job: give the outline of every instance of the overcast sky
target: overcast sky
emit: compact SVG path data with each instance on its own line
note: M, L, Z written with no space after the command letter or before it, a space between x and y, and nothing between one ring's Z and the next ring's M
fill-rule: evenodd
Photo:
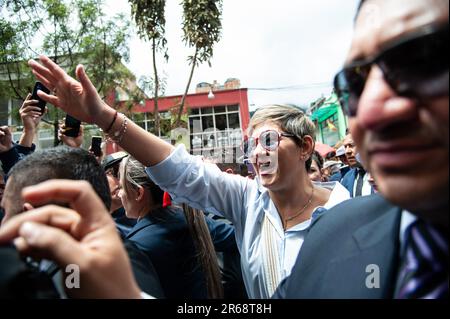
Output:
M351 39L353 19L358 0L224 0L222 23L223 28L221 41L215 45L211 68L206 63L195 70L190 92L194 92L197 83L217 81L221 84L229 78L240 78L242 88L249 88L249 102L251 110L270 103L291 103L304 106L323 95L327 96L331 93L333 75L341 68ZM181 0L167 0L166 9L166 35L170 57L167 65L163 60L159 63L160 73L167 77L166 95L183 94L190 70L186 58L194 52L183 45L182 38L182 13ZM130 62L128 66L138 78L142 75L152 76L151 51L150 46L133 36L130 45ZM127 0L106 0L107 12L123 12L130 15L130 8Z

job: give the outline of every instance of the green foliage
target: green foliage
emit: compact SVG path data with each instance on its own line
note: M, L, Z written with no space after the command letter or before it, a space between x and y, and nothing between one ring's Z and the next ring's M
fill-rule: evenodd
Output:
M149 97L153 97L155 84L154 83L154 77L142 76L138 80L139 86ZM159 83L159 95L164 95L167 83L167 76L161 77L161 75L158 79Z
M129 0L131 7L131 12L136 24L140 38L152 42L154 41L156 50L164 50L164 56L167 62L168 58L168 55L166 47L167 43L165 36L165 25L166 21L165 16L165 8L166 0Z
M220 40L222 27L221 23L222 5L222 0L183 0L183 29L184 33L183 40L191 47L195 47L195 53L187 58L191 66L190 74L182 100L180 104L175 124L175 126L182 126L182 116L185 102L192 79L195 67L204 62L208 62L211 67L210 61L213 55L213 45Z
M165 0L129 0L131 7L131 11L138 28L138 34L142 39L151 41L152 53L152 57L154 76L153 75L152 88L154 101L155 127L156 131L159 131L160 123L158 105L158 97L160 89L160 81L157 68L156 57L157 52L163 50L165 60L168 61L168 55L166 46L167 42L164 35L165 33Z
M189 63L197 66L204 62L208 62L209 65L213 54L213 45L220 40L222 27L221 23L222 5L222 0L183 0L183 29L184 33L183 40L191 47L195 47L197 54L189 57Z
M37 58L39 54L46 54L74 75L75 66L80 63L85 65L88 73L100 93L104 95L112 88L125 84L127 78L132 80L132 75L121 68L121 58L128 60L129 53L127 44L129 31L129 21L122 15L118 15L109 20L105 20L102 8L103 0L71 0L17 1L6 0L2 9L0 40L0 63L2 63L0 74L0 81L8 79L8 73L14 79L8 83L16 99L24 99L29 91L30 82L34 82L33 77L25 62L30 59Z
M41 53L50 57L68 71L70 75L74 76L76 66L80 63L84 65L89 76L100 94L104 96L117 87L122 87L126 92L129 80L134 80L134 76L120 63L122 59L128 62L129 55L128 40L129 36L130 22L124 15L117 15L110 19L106 19L102 8L103 0L6 0L1 2L0 35L0 91L2 96L23 100L32 89L35 79L27 65L27 60L37 58ZM49 112L45 118L48 123L56 123L64 114L49 105Z

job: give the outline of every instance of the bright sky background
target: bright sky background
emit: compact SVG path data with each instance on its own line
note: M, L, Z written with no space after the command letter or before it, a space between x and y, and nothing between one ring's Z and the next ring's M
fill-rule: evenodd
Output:
M205 64L196 69L189 92L193 94L197 83L217 81L222 84L229 78L240 78L241 88L249 88L249 102L251 110L270 103L289 103L305 106L323 95L328 96L331 92L333 75L341 68L351 40L353 20L359 0L224 0L222 23L223 28L221 41L215 45L211 68ZM193 53L193 49L188 49L182 41L182 13L181 0L167 0L166 9L166 37L168 41L169 60L167 64L160 59L159 72L167 77L166 95L176 95L184 93L190 70L186 58ZM137 36L133 36L130 45L130 61L127 65L138 78L142 75L152 76L151 46L141 41ZM130 7L127 0L106 0L106 12L123 12L130 15Z

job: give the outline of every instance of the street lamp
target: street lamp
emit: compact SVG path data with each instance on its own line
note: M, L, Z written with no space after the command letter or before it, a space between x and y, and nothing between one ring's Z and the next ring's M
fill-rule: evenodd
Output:
M208 95L208 99L214 99L215 97L214 93L213 95L212 87L210 86Z

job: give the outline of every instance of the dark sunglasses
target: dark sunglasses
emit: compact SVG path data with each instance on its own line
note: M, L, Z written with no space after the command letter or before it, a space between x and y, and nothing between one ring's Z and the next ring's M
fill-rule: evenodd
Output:
M449 30L448 26L437 28L426 28L396 42L391 44L375 56L361 61L357 61L347 66L335 76L334 87L344 111L348 116L356 116L360 97L363 91L372 66L376 64L381 70L387 83L400 96L422 99L448 95L449 75L448 42Z
M274 130L268 130L263 132L256 138L250 137L243 142L241 148L247 158L250 158L251 155L256 148L259 142L263 148L267 151L275 151L278 147L280 143L282 137L288 137L295 138L296 136L292 134L284 133L280 133Z

